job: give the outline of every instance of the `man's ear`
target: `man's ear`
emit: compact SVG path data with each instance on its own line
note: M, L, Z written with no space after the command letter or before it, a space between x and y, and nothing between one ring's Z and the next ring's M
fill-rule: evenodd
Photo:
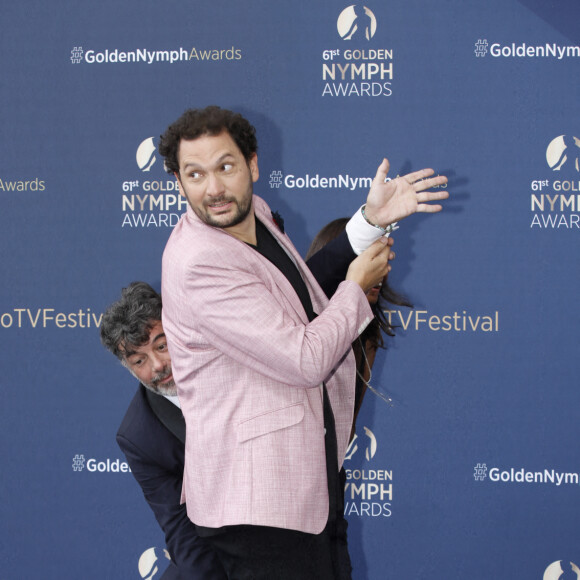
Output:
M174 172L174 175L177 181L179 192L181 196L185 197L184 191L180 180L179 174L178 172Z
M256 153L253 153L248 163L250 170L253 182L257 181L259 177L258 158Z

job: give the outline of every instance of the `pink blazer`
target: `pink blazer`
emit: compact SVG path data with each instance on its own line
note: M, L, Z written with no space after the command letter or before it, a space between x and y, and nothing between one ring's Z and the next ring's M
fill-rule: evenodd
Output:
M163 324L167 336L178 392L186 422L186 451L182 499L186 502L188 515L195 524L210 527L240 524L272 526L320 534L328 518L328 498L325 465L322 384L325 380L336 422L339 467L345 455L352 421L355 383L355 366L350 344L371 320L372 313L364 293L356 283L345 280L329 302L287 236L273 222L269 208L261 198L253 196L255 214L274 235L299 268L309 290L317 317L311 324L290 282L274 265L250 247L224 232L201 222L189 207L175 228L164 251L162 270Z

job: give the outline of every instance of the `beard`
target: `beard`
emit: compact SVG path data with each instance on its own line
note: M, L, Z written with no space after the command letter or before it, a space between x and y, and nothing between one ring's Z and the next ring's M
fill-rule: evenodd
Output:
M161 381L172 375L172 370L170 366L167 370L155 376L149 384L144 384L145 387L160 395L168 396L177 396L177 388L173 379L167 383L161 385Z
M177 388L173 379L167 383L161 385L161 381L172 375L172 370L170 365L163 371L151 379L151 381L146 383L142 380L130 369L131 374L140 381L143 386L156 394L163 396L177 396Z
M238 200L235 196L223 194L210 200L206 200L198 206L192 203L188 195L186 190L180 182L180 190L186 198L190 207L202 222L214 227L221 228L228 228L236 226L244 221L248 216L252 209L253 193L253 181L249 173L246 189L242 197ZM233 212L228 211L226 215L220 215L209 211L209 207L222 203L233 203L235 207Z
M208 225L220 228L229 228L237 225L241 223L246 219L250 212L252 207L252 193L250 189L249 195L240 202L234 198L223 195L218 198L214 198L211 202L204 203L204 207L205 211L193 209L202 221ZM206 208L217 203L231 203L235 204L235 210L233 214L221 219L219 215L212 215Z

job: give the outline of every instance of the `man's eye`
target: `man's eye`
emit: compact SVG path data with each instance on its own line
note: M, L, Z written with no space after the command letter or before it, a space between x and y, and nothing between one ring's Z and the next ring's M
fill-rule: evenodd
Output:
M167 350L167 346L166 343L163 343L159 345L158 348L159 351L163 351Z
M233 168L233 164L229 163L225 163L222 167L222 169L224 172L228 172L232 170Z

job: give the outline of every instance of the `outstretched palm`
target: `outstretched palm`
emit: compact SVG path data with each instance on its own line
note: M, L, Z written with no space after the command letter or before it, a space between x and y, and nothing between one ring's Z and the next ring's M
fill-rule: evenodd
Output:
M384 227L417 212L433 213L441 211L442 206L429 204L429 202L446 199L450 196L447 191L425 191L431 188L445 184L448 179L444 176L429 177L435 172L431 169L424 169L390 180L386 181L390 165L386 157L378 168L367 198L365 212L368 220L377 225Z

